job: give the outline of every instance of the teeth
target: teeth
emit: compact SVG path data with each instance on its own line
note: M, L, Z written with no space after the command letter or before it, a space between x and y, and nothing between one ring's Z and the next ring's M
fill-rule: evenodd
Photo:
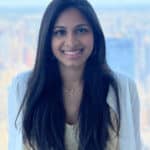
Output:
M82 50L77 50L75 51L64 51L63 50L64 54L73 55L81 53Z
M73 54L77 54L81 51L66 51L63 53L73 55Z

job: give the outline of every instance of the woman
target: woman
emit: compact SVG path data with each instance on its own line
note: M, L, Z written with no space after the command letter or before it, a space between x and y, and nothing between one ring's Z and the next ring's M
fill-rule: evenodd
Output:
M13 101L16 106L15 112L11 111L12 107L9 107L9 124L10 142L9 149L13 149L21 150L23 145L25 149L46 150L107 150L125 150L128 144L128 150L140 150L139 112L139 102L135 84L130 80L122 75L112 71L107 64L105 53L105 39L97 17L91 5L85 0L53 0L46 9L41 25L39 36L38 47L35 65L32 71L18 75L14 80L10 89L9 97L9 101ZM21 132L14 127L14 122L17 115L16 124L21 123ZM13 140L14 135L17 139ZM15 140L19 142L15 144ZM19 112L17 116L18 109Z

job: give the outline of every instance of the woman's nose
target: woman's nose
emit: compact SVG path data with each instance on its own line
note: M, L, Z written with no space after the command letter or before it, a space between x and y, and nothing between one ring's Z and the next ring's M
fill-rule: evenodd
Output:
M65 45L68 50L71 50L75 48L78 43L78 40L74 33L68 33L65 40Z

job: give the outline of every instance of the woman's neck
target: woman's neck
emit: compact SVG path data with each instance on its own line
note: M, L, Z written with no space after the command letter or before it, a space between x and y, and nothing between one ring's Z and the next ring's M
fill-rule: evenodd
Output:
M60 65L60 70L63 82L64 87L69 88L71 88L82 84L82 77L83 71L83 67L66 67L62 65Z

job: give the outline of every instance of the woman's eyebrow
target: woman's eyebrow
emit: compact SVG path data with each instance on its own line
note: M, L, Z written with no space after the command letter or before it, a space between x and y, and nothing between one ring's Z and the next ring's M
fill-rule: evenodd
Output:
M54 29L58 28L65 29L65 27L63 26L54 26Z
M84 26L89 27L89 25L87 24L79 24L75 26L78 27L83 27Z
M87 24L78 24L74 27L77 28L85 26L88 27L90 26ZM59 25L55 25L57 26L54 26L54 29L60 28L58 29L62 28L60 29L66 29L67 27Z

